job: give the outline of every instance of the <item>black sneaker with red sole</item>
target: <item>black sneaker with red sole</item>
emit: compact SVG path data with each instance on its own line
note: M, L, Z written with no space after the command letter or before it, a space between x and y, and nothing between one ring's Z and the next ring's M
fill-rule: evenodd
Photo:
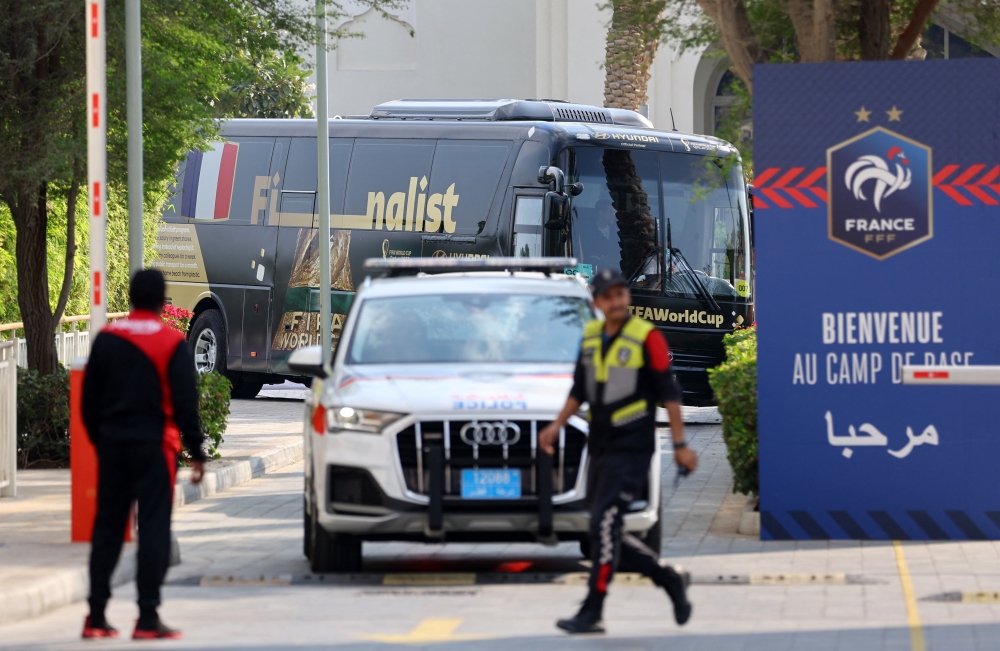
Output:
M119 638L119 632L108 624L105 620L101 626L92 626L89 614L85 619L85 621L81 637L85 639L114 638Z
M138 622L131 638L138 640L151 639L180 639L182 636L182 632L168 627L161 622L157 622L155 627L140 627Z

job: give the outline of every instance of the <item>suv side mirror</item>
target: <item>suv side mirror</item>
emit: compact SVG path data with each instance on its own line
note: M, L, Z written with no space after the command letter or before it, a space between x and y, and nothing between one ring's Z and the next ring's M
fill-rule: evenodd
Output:
M294 373L322 378L326 377L322 362L322 347L317 345L299 349L293 352L288 359L288 366Z

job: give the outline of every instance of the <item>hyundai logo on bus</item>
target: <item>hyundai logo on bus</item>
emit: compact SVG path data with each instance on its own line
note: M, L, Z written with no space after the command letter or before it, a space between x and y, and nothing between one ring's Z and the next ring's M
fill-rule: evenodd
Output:
M877 127L828 149L828 214L830 239L880 260L884 259L933 237L931 148L881 127Z

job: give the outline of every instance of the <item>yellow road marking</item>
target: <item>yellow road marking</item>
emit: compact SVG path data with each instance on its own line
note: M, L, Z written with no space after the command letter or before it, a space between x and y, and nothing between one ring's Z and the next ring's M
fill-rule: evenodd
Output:
M961 603L1000 603L1000 592L970 591L961 592Z
M775 574L754 574L750 576L750 585L843 585L847 583L846 574L842 573L777 573Z
M924 634L912 583L903 548L899 541L893 541L893 546L904 599L907 616L907 621L910 631L912 651L926 651Z
M404 635L395 634L365 635L359 636L365 639L396 644L420 644L440 642L478 640L486 639L490 636L481 635L455 634L454 631L459 627L463 620L459 618L443 619L430 618L422 621L412 630Z
M382 583L384 585L429 586L454 585L475 585L476 573L456 573L389 573L384 575Z
M199 586L204 587L258 586L286 586L291 585L291 575L231 576L224 576L216 575L214 576L202 576L199 582Z

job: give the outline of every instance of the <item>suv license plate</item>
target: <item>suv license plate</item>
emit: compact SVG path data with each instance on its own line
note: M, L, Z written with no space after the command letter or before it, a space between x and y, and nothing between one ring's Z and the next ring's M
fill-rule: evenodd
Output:
M463 469L461 476L462 499L519 499L521 495L521 473L519 469Z

